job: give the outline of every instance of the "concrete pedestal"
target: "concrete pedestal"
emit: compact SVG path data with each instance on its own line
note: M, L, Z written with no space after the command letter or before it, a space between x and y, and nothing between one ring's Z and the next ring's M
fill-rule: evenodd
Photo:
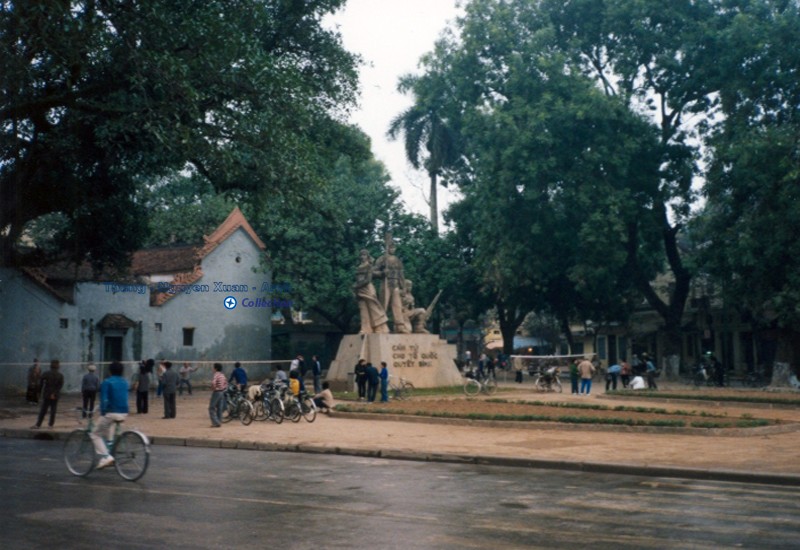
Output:
M462 385L463 379L455 363L457 346L447 343L436 335L428 334L363 334L344 336L335 359L331 364L326 378L334 388L344 389L347 385L356 364L361 357L380 370L380 361L386 361L391 376L404 378L418 388Z

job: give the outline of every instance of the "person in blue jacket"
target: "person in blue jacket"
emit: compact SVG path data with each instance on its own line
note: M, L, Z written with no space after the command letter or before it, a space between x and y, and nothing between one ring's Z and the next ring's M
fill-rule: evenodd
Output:
M129 386L127 381L123 376L123 365L115 361L109 366L110 377L103 382L100 387L100 410L101 416L90 435L94 445L96 453L101 456L97 466L98 470L114 464L114 458L109 453L105 440L113 438L115 421L125 421L129 411L128 402L128 394Z
M379 374L380 378L381 402L385 403L389 401L388 396L388 392L389 374L386 362L381 362L381 370Z
M367 363L366 369L367 387L367 403L374 403L376 396L380 378L378 370L371 363Z
M246 371L241 365L241 363L237 361L235 364L235 367L230 376L228 382L231 383L235 383L238 387L240 391L245 391L247 387L248 380Z

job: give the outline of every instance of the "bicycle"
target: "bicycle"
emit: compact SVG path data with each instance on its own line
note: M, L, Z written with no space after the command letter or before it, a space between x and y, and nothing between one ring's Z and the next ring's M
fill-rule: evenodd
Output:
M225 405L221 420L224 423L230 422L233 418L238 418L243 425L249 425L253 420L255 416L253 405L246 397L247 396L234 385L229 385L225 395Z
M463 388L463 392L469 397L474 397L480 393L484 393L488 395L493 395L497 389L497 381L492 377L482 379L478 379L473 373L468 373Z
M390 375L389 380L389 388L392 393L392 398L400 400L404 400L411 397L415 389L414 385L402 377L399 377L395 383L394 377Z
M137 430L128 430L122 431L121 425L122 421L115 421L115 431L112 440L106 443L110 454L114 459L114 465L117 472L122 478L131 481L136 481L144 475L149 464L150 446L148 437ZM85 428L75 430L68 435L64 445L64 460L69 471L74 475L81 477L87 476L97 467L98 459L90 434L94 428L93 411L78 408L78 423L82 422L82 414L86 413L87 423Z
M538 391L543 392L556 392L561 393L563 390L560 380L560 367L554 366L536 372L537 377L534 384Z
M280 398L280 391L277 384L273 383L261 384L261 397L253 403L254 413L254 418L261 421L272 420L278 424L282 423L285 416L285 409L283 401Z

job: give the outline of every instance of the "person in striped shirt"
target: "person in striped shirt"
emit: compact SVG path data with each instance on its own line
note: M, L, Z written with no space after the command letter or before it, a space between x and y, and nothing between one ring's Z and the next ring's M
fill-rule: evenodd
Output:
M209 407L209 413L211 421L211 427L216 428L220 427L224 404L224 393L228 386L228 382L222 372L223 366L219 363L213 365L214 371L211 386L212 392Z

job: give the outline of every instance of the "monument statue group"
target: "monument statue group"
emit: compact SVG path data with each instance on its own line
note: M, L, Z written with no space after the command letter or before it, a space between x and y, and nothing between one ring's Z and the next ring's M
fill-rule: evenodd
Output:
M409 380L417 387L424 387L456 385L461 383L461 377L454 361L456 348L427 331L426 324L441 294L441 290L427 308L416 307L412 281L405 278L403 262L396 254L396 248L391 233L385 235L385 252L375 261L367 250L360 251L353 288L358 304L361 324L358 335L344 335L336 356L328 372L327 380L346 385L357 361L363 359L376 365L383 361L387 362L391 373Z
M390 333L388 312L391 312L393 333L398 334L418 333L427 334L426 323L441 293L441 290L428 308L417 308L412 292L413 282L405 278L402 260L395 255L395 246L391 234L386 235L386 252L374 262L367 250L361 250L354 289L358 302L361 321L360 334L383 333ZM381 283L381 295L377 295L373 282L377 278Z

